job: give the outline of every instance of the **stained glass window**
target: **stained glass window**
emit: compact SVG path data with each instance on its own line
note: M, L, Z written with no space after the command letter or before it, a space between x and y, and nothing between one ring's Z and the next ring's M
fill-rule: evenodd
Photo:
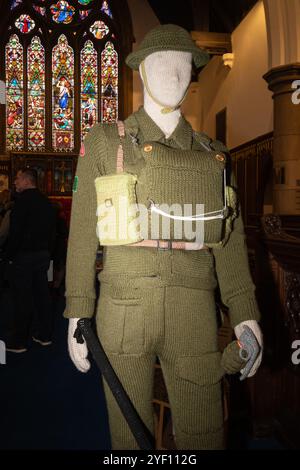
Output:
M102 4L101 11L105 13L107 15L112 18L113 17L107 1L105 0L104 0Z
M95 21L91 27L90 26L90 30L95 37L95 38L100 39L101 39L109 33L109 29L106 24L102 21Z
M16 20L15 25L22 33L28 33L35 27L35 23L34 20L31 19L29 15L24 15L26 14L22 15Z
M101 122L112 122L118 120L118 55L114 48L114 46L111 42L107 42L104 49L101 54Z
M97 84L98 80L97 61L97 53L91 40L85 42L85 45L81 52L81 133L82 139L89 129L94 125L97 120L98 102L98 88Z
M7 148L18 150L23 148L24 142L23 117L24 102L23 99L23 48L17 35L12 35L6 47L6 88L7 92L6 101L6 116L7 130L6 134L7 144Z
M53 20L57 23L61 23L68 24L72 22L74 13L75 13L75 8L68 3L67 1L63 0L59 0L56 4L51 6L51 11Z
M27 69L28 83L28 147L30 150L41 149L45 148L45 53L39 37L34 37L28 49L27 57L28 61Z
M14 9L15 8L22 3L22 0L12 0L11 5L11 9Z
M44 16L46 12L46 8L45 7L41 7L39 6L33 5L33 8L40 14Z
M82 20L83 20L88 17L88 16L92 10L81 10L79 11L79 15L81 19Z
M78 0L78 4L79 3L82 5L87 5L93 0Z
M74 109L73 105L74 87L74 54L73 50L68 44L66 36L62 34L58 40L58 44L53 48L52 59L52 72L53 102L52 106L53 120L52 128L53 132L53 148L57 151L69 151L74 149Z
M7 34L1 54L5 55L6 131L6 149L15 151L58 152L71 152L79 149L80 143L90 129L97 121L112 122L118 118L118 54L114 44L116 40L113 23L108 17L112 18L109 1L91 0L10 0L9 4L12 11L11 18L4 29ZM47 30L47 39L43 34ZM75 63L78 67L75 74Z

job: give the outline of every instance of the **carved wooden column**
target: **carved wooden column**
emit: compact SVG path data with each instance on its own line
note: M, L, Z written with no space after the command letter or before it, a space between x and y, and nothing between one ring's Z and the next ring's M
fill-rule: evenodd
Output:
M274 179L273 192L273 205L275 213L300 215L300 104L296 104L296 100L291 100L295 91L291 84L296 80L300 80L300 63L294 63L273 68L263 77L269 85L269 89L273 91L274 107L274 131L273 154Z

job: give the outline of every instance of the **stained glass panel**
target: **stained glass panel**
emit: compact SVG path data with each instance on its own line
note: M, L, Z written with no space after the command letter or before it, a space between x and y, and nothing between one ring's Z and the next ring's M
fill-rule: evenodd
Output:
M83 20L88 17L88 16L92 10L80 10L79 13L81 20Z
M22 15L15 21L15 26L23 33L29 33L35 27L35 23L33 19L31 19L29 15L24 15L26 14Z
M74 146L74 105L73 101L74 93L74 54L73 50L68 44L66 36L62 34L58 40L58 45L53 48L52 59L52 68L53 74L52 78L53 96L53 102L52 106L53 114L53 122L52 126L53 134L53 148L57 151L73 150Z
M28 66L27 70L28 80L28 148L31 150L43 149L45 146L45 52L39 37L34 37L32 40L27 52L27 60Z
M40 14L44 16L46 12L46 8L44 7L37 6L33 5L33 8Z
M98 88L97 84L98 80L97 59L97 53L91 40L85 42L85 45L81 52L81 134L82 140L90 128L94 125L97 120L98 102Z
M99 119L104 122L115 122L118 117L118 55L112 42L114 37L110 30L107 17L113 18L109 0L76 0L42 0L29 2L21 0L9 0L10 9L16 10L16 15L8 27L8 31L15 26L19 31L10 38L5 49L6 73L6 138L8 150L19 150L44 151L46 147L46 129L48 125L46 121L46 111L47 101L51 102L52 111L49 115L51 122L51 148L57 152L74 151L74 132L81 132L81 140ZM57 34L57 30L64 32L64 25L71 25L66 27L72 38L72 45L68 38L59 32L54 48L52 40L42 44L42 29L33 37L29 34L37 29L37 16L45 18L47 14L52 24L49 28L49 37ZM83 21L90 18L95 4L105 21L95 18L78 36L73 34L79 18ZM45 57L50 52L52 63L52 80L48 95L46 84ZM83 47L79 50L77 59L80 67L79 81L75 81L74 59L75 51L73 47L77 49L79 40L84 40ZM76 103L80 104L80 122L74 122L74 109ZM24 11L22 6L31 4L36 14ZM102 42L88 39L89 33Z
M104 37L109 33L109 29L106 24L102 21L95 21L92 26L91 24L90 30L91 32L97 39L101 39Z
M112 14L107 1L105 0L104 0L102 4L101 11L103 12L111 18L113 18Z
M57 23L61 23L68 24L72 22L74 13L75 13L75 8L68 3L68 2L64 0L60 0L55 4L51 5L50 9L53 16L53 20Z
M112 42L107 42L104 49L101 54L101 122L115 122L118 118L118 55Z
M24 143L24 121L23 114L24 110L23 69L23 48L17 35L12 35L6 46L5 54L6 62L6 121L7 125L6 140L7 149L15 150L19 150L23 149Z
M22 3L22 0L12 0L11 3L11 10L12 10Z

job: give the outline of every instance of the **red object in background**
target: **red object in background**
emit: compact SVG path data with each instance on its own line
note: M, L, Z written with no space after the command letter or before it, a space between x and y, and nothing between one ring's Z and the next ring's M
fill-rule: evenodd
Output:
M60 203L62 206L62 210L60 216L64 218L67 224L68 228L69 228L70 222L71 210L72 202L72 198L70 197L61 197L57 196L59 197L49 197L49 198L51 201Z
M82 144L80 149L80 153L79 153L81 157L82 155L82 158L85 154L85 147L83 143Z

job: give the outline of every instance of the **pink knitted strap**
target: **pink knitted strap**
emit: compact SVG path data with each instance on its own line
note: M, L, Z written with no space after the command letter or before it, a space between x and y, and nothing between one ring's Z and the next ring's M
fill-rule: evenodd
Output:
M85 148L84 143L81 144L80 152L79 153L81 157L82 155L82 158L85 154Z
M143 240L143 241L128 245L126 246L137 247L146 247L164 249L170 249L168 248L186 250L188 251L193 250L200 250L204 249L207 250L208 248L201 243L197 242L181 242L162 240Z
M118 133L119 137L124 137L125 135L125 129L124 122L122 121L117 121Z
M117 154L117 158L116 169L117 173L122 173L124 170L124 154L122 145L121 140L121 138L125 136L125 129L123 121L117 121L118 134L120 138L120 143L118 147Z

